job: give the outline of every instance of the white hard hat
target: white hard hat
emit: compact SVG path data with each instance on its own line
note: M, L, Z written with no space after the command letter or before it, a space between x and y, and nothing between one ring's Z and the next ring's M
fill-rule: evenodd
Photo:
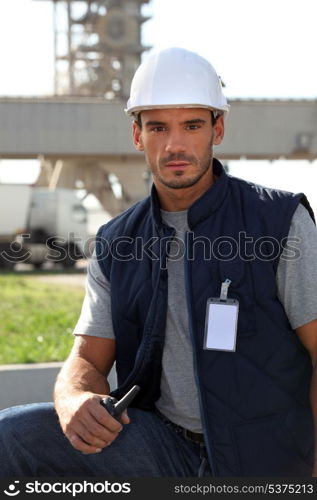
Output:
M127 103L126 113L131 116L143 110L159 108L192 107L206 108L223 112L230 110L226 98L223 94L221 81L214 68L206 59L195 53L182 48L170 48L152 55L138 67L131 83L130 97Z

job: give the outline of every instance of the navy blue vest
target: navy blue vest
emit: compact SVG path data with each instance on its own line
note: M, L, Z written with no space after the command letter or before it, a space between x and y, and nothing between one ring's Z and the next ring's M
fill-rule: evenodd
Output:
M285 246L293 214L300 202L313 214L305 196L262 187L227 175L218 161L214 160L214 171L218 178L208 191L189 208L188 215L189 232L186 238L185 276L190 323L190 333L193 346L196 381L198 385L202 420L210 465L214 476L307 476L311 474L313 454L313 423L309 400L309 388L312 371L310 357L292 329L277 294L275 273L281 252ZM97 235L96 250L101 270L110 282L113 324L116 337L116 365L119 387L112 394L119 398L134 384L140 385L141 390L134 404L140 408L151 410L160 393L161 361L164 342L167 302L167 284L166 255L174 230L162 222L157 194L153 187L152 195L101 227ZM220 296L221 283L228 277L231 281L228 297L239 299L239 315L236 352L223 352L203 349L205 315L207 298ZM288 247L288 256L295 250Z

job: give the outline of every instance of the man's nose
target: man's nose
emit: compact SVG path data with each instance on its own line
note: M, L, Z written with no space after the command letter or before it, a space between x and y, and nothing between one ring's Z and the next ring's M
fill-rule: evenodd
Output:
M185 152L186 148L185 139L181 133L179 132L173 132L168 135L168 136L165 148L167 153L178 153Z

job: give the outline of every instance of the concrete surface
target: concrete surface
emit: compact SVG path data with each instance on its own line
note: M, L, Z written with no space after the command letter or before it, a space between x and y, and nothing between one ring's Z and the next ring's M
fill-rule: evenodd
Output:
M0 410L12 406L22 404L40 402L47 402L52 401L52 397L53 389L56 377L63 363L54 362L56 363L45 363L5 365L0 366ZM111 389L116 388L116 379L115 370L112 369L108 378Z

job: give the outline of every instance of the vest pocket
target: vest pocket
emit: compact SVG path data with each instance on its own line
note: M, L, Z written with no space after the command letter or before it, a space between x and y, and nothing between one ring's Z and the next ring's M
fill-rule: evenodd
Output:
M312 464L309 457L304 456L302 452L294 441L285 424L285 419L282 415L249 421L245 423L234 426L231 428L241 476L269 476L273 477L302 476L310 476L312 471ZM307 431L300 429L303 433L303 441L307 440Z

